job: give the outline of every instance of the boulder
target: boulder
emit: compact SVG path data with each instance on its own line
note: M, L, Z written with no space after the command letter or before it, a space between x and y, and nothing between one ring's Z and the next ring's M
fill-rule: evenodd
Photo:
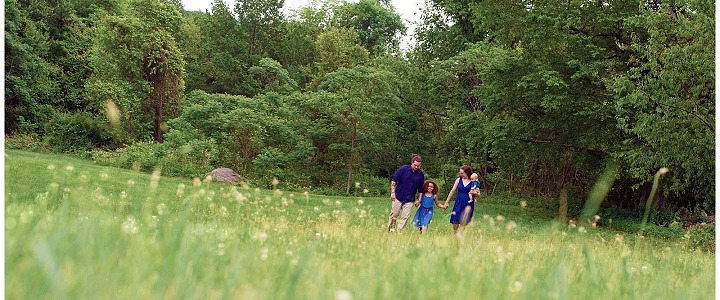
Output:
M223 183L237 183L239 179L240 176L230 168L218 168L206 174L206 176L210 176L216 180L217 181Z

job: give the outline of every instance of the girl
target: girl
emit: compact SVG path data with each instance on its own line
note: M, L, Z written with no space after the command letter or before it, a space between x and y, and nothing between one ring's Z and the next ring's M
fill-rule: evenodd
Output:
M412 224L419 228L420 233L425 233L432 219L433 211L433 204L441 208L443 208L438 199L437 192L437 186L432 180L425 180L423 187L424 193L420 194L418 198L415 202L415 206L419 207L412 220Z

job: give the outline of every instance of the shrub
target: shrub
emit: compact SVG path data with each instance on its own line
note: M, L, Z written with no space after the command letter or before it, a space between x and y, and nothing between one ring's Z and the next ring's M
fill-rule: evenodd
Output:
M80 152L89 151L96 148L114 148L116 141L112 132L111 128L108 124L98 120L89 113L82 112L80 113L58 113L54 117L46 126L46 130L45 140L52 149L56 152Z
M50 152L50 149L47 144L42 141L37 135L33 134L18 134L14 135L5 135L5 147L9 149L14 149L31 151L36 152Z
M703 223L689 227L687 232L688 240L688 245L693 248L699 249L703 251L714 253L715 251L715 223Z
M158 159L156 155L156 151L160 145L153 142L140 142L128 146L111 151L96 150L91 153L92 159L98 163L104 165L127 169L132 169L137 171L150 172L158 165Z

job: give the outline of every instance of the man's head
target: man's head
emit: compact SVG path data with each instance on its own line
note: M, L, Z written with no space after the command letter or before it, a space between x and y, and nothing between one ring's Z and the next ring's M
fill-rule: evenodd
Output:
M419 169L422 164L422 158L418 155L414 155L411 161L411 167L412 171L415 171Z

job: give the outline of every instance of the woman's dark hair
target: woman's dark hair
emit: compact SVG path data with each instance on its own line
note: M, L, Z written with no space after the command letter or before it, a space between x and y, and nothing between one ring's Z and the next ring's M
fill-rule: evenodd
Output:
M461 168L465 174L469 177L473 173L473 169L469 166L467 165L463 165Z
M438 193L438 189L439 189L437 184L431 180L425 180L425 181L423 185L423 192L426 192L429 185L429 184L433 184L434 188L432 193L435 195L439 194Z

